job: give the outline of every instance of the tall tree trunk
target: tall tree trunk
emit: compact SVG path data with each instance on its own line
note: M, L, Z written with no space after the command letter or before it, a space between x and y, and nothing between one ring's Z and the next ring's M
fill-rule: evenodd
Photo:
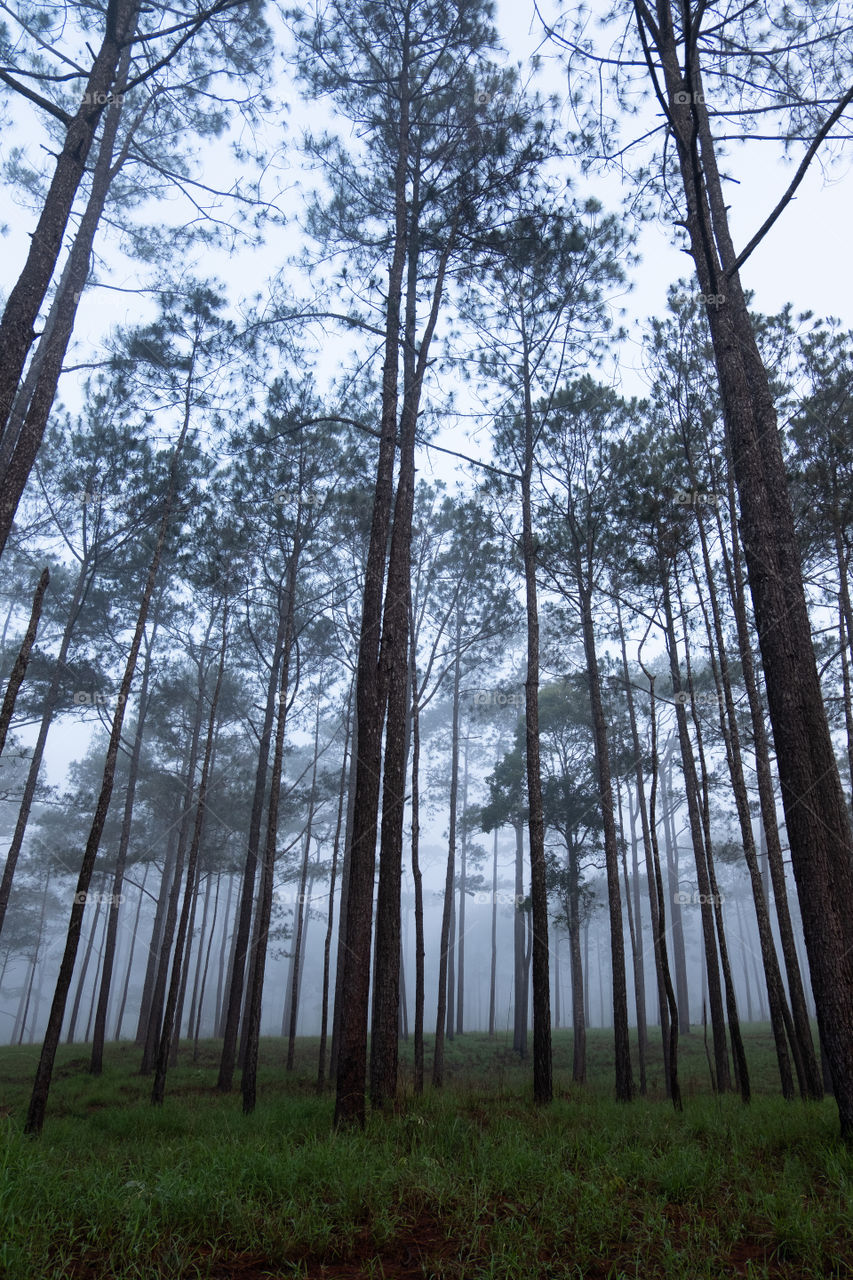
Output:
M467 809L469 750L470 734L466 735L463 768L462 805L462 835L460 852L459 905L457 915L457 944L456 949L457 961L456 1034L463 1035L464 1021L464 950L466 922L467 864Z
M581 929L579 908L580 888L580 872L577 848L572 840L569 847L568 856L570 881L568 899L569 915L568 919L570 943L572 999L573 1054L572 1079L574 1083L586 1083L586 1028L589 1017L588 1004L588 963L582 963L581 950ZM585 930L585 942L588 957L588 921Z
M525 899L524 888L524 854L523 831L521 823L515 823L515 836L514 927L513 937L514 1009L514 1030L513 1049L524 1059L527 1055L527 1034L525 976L525 918L521 907Z
M650 888L656 895L660 953L662 961L662 970L667 1000L669 1038L667 1047L668 1069L667 1073L669 1094L676 1110L682 1111L682 1102L678 1077L678 1056L679 1014L672 982L665 943L666 919L666 903L661 872L657 828L656 802L659 772L659 764L657 746L657 723L655 701L654 676L645 671L649 683L651 740L650 746L651 764L651 785L649 803L649 826L654 876L654 889Z
M317 691L314 734L312 775L301 871L296 934L294 940L292 969L290 987L290 1000L286 1070L291 1071L294 1065L300 982L302 969L303 935L307 911L306 898L309 859L317 792L317 769L319 754L320 705L323 682L323 671L321 666Z
M353 1124L364 1127L374 877L381 768L381 746L385 712L385 697L379 669L386 553L393 498L393 474L396 449L401 309L408 234L407 174L409 163L409 46L404 40L399 82L400 112L396 143L394 190L394 228L386 307L385 343L381 403L380 440L372 520L365 575L357 671L356 704L358 745L349 858L343 960L339 987L347 999L335 1002L340 1008L337 1067L335 1126ZM399 969L396 963L390 982L394 982Z
M415 998L414 1021L414 1091L417 1096L423 1093L424 1079L425 953L423 892L422 877L419 858L420 814L419 796L420 734L420 711L417 666L417 638L415 632L410 588L408 601L409 617L411 692L412 758L411 774L412 786L411 813L412 828L411 845L411 858L415 903Z
M493 1038L495 1034L496 990L497 948L497 888L498 866L498 829L496 825L493 835L492 883L491 904L491 942L488 1035Z
M223 921L217 978L214 1024L214 1035L222 1039L224 1036L227 1013L223 996L226 969L225 965L229 939L231 943L229 962L229 974L233 972L236 948L236 921L230 935L228 931L231 918L231 903L233 895L233 876L229 873L227 877L228 885Z
M455 888L454 884L450 910L450 927L448 945L447 984L446 1039L451 1042L455 1039L455 1002L456 980L455 972L456 964L457 926Z
M619 839L631 949L635 996L635 1005L638 1033L639 1091L644 1097L646 1093L646 1071L647 1031L645 1009L645 993L640 964L640 941L635 920L627 864L627 842L625 838L620 779L617 773L617 811L619 815Z
M522 520L522 547L525 583L527 646L527 664L525 686L525 735L530 865L531 870L533 1010L533 1099L540 1104L551 1102L553 1095L552 1071L548 928L548 914L540 753L539 716L539 623L536 578L536 544L533 531L531 501L531 483L534 458L534 432L531 378L526 333L523 333L524 349L524 463L521 474Z
M324 942L324 955L321 1009L321 1027L318 1068L317 1091L322 1092L325 1086L331 949L334 919L334 903L346 791L347 777L349 769L349 755L352 721L353 686L351 682L347 701L344 724L344 744L339 786L336 822L333 845L326 932Z
M198 1060L200 1030L213 941L215 936L221 885L221 871L216 875L216 887L214 896L213 913L199 990L193 1034L193 1054L192 1058L194 1065Z
M387 716L383 778L379 876L377 894L374 988L370 1067L371 1105L379 1108L396 1096L398 1064L399 982L401 946L400 907L404 815L409 733L409 597L411 589L411 544L415 481L415 437L421 393L430 347L438 319L448 258L455 238L455 228L451 228L438 265L428 320L416 354L414 344L418 277L419 159L415 160L411 202L412 210L408 249L408 276L404 354L404 394L400 425L400 468L395 502L382 627L379 679L379 700L383 710L387 698Z
M447 1008L448 976L448 960L450 941L451 915L454 899L459 751L459 733L461 654L461 619L457 610L455 633L455 652L453 673L451 759L448 852L440 940L436 1028L432 1078L433 1087L438 1088L444 1084L444 1049Z

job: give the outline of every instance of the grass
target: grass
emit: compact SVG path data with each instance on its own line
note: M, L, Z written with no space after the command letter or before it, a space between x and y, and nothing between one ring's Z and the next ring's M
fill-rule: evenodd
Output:
M446 1088L419 1099L412 1097L410 1060L404 1062L402 1099L392 1115L370 1115L365 1132L333 1134L331 1094L317 1097L313 1089L317 1041L300 1041L295 1072L285 1074L281 1042L263 1041L257 1111L243 1118L239 1097L215 1094L217 1045L207 1042L195 1067L184 1050L161 1109L149 1106L150 1080L137 1076L139 1053L130 1045L109 1046L103 1077L91 1078L81 1045L61 1049L45 1130L35 1142L21 1132L38 1049L0 1049L4 1120L0 1121L0 1276L9 1280L226 1280L442 1277L448 1280L714 1280L735 1277L823 1280L853 1276L853 1158L838 1142L835 1103L785 1104L777 1095L769 1028L750 1027L746 1038L756 1097L748 1109L735 1096L711 1097L701 1034L684 1039L681 1068L686 1110L678 1116L661 1096L660 1046L653 1043L648 1098L620 1106L611 1097L610 1034L589 1035L590 1084L581 1088L570 1085L571 1036L555 1033L555 1102L539 1110L530 1101L529 1063L520 1064L503 1042L470 1033L448 1045Z

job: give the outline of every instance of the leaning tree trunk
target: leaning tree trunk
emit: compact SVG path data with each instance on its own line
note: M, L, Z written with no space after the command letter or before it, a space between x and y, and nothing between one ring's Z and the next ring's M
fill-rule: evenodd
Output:
M63 363L74 326L78 303L89 273L93 243L113 175L113 152L122 108L121 97L113 97L108 108L88 200L63 273L62 292L50 329L45 333L38 357L40 366L36 383L4 477L0 499L0 555L5 547L19 503L38 452L55 398ZM26 354L33 339L33 322L41 306L57 260L59 248L83 168L93 134L85 126L80 136L81 115L100 115L101 108L82 108L71 127L32 243L29 258L20 279L10 295L0 328L0 430L13 431L12 408ZM130 64L131 44L127 40L115 47L106 40L98 59L104 59L100 78L110 84L116 74L123 82ZM78 130L74 167L67 166L61 193L56 187L70 137ZM135 23L139 0L112 0L125 11L120 29L129 31ZM25 329L14 333L6 327L16 310ZM57 202L56 217L43 226L52 199ZM16 296L26 278L27 283L16 305Z
M5 429L26 359L35 336L34 327L55 270L74 200L85 171L86 162L104 106L110 100L122 54L137 18L139 0L108 0L103 41L93 63L78 110L69 122L37 226L32 235L26 263L8 298L0 326L0 433Z
M189 393L188 389L182 429L171 460L167 492L155 546L142 597L135 630L121 683L108 746L101 787L79 874L59 973L25 1124L25 1133L36 1136L42 1130L58 1043L78 947L86 896L103 834L112 793L126 704L128 700L177 490L179 461L189 427Z
M38 628L44 596L49 582L49 571L46 567L42 572L34 594L30 618L19 652L10 674L0 713L0 755L2 755L20 687L24 679Z
M62 675L82 602L91 583L90 564L84 556L76 579L69 611L44 704L37 739L32 751L15 828L7 855L0 887L0 934L2 931L17 863L25 836L37 785L46 742L57 703Z

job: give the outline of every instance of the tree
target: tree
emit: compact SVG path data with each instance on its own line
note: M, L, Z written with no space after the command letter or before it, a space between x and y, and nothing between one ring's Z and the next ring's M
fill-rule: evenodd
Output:
M630 16L640 44L637 50L661 112L665 137L671 142L683 198L678 214L705 306L719 382L723 414L740 504L740 527L761 652L787 826L822 1041L831 1070L844 1140L853 1142L853 841L817 673L799 554L771 383L759 348L741 280L741 268L789 202L816 152L853 100L853 88L837 89L835 59L821 56L835 39L834 25L841 17L810 11L796 25L783 7L769 27L769 47L750 10L723 14L701 2L676 10L668 0L659 0L654 12L639 0ZM731 233L727 195L711 120L776 110L782 141L797 136L808 140L794 178L755 236L738 252ZM790 58L777 32L796 28L796 55Z

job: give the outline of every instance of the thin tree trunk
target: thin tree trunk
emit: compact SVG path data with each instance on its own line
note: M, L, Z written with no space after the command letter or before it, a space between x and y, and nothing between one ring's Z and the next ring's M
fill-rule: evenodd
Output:
M301 506L299 506L287 572L286 603L286 621L283 645L267 824L257 917L257 935L247 991L247 1005L245 1014L246 1046L241 1082L243 1114L251 1114L256 1104L258 1055L266 958L272 905L280 797L283 769L285 730L287 718L291 651L294 637L295 599L298 566L301 552Z
M233 944L233 957L230 969L227 1003L222 1031L223 1043L217 1085L218 1091L227 1092L231 1090L236 1062L241 1011L243 1004L251 929L258 856L271 742L276 708L276 698L289 608L283 608L279 597L279 614L277 632L273 648L262 729L259 740L258 757L244 864ZM232 888L229 884L229 903Z
M321 1012L321 1027L317 1084L318 1093L323 1091L325 1083L330 975L331 944L334 920L334 902L346 790L349 761L348 756L350 745L352 718L353 683L351 683L346 706L343 756L342 760L335 831L334 835L326 932L325 936Z
M84 989L98 925L100 918L103 896L102 892L97 892L95 913L88 936L70 1017L66 1039L66 1043L73 1044Z
M180 831L180 817L169 820L167 828L166 856L157 896L155 912L148 952L146 970L140 1002L135 1041L140 1047L145 1045L151 1014L151 1010L165 923L166 914L175 879L178 843Z
M40 618L44 596L50 579L49 571L46 567L41 574L34 595L29 622L15 662L10 674L0 713L0 755L2 755L20 687L24 679L28 665Z
M319 745L320 706L323 681L322 666L318 680L315 719L312 775L300 881L296 935L294 941L293 960L290 990L290 1003L286 1070L291 1071L294 1065L296 1030L297 1026L300 982L302 967L303 935L307 911L305 899L311 841L316 802L316 788Z
M460 854L459 903L457 918L457 988L456 1011L456 1034L463 1035L464 1023L464 971L466 916L467 870L467 814L469 747L470 735L466 735L463 769L462 806L462 834Z
M658 997L658 1011L661 1030L667 1096L671 1096L669 1073L669 1008L664 971L670 968L665 934L661 931L658 916L658 899L654 870L654 859L645 789L643 754L639 735L620 604L617 598L617 620L633 753L637 802L641 823L649 897L650 917L653 940L653 949ZM636 839L634 839L634 873L636 878Z
M90 1072L95 1075L102 1074L104 1043L106 1034L107 1012L113 973L119 914L130 835L145 723L149 702L149 687L152 655L158 620L155 614L151 636L147 644L137 714L137 720L129 767L123 817L108 913L103 965L98 1001L90 1066Z
M129 990L131 976L133 972L133 963L136 944L139 933L139 925L146 884L151 864L146 862L141 886L139 890L131 936L120 1004L114 1027L114 1038L117 1042L121 1037L121 1031Z
M444 1082L444 1047L447 1012L448 968L451 922L451 916L454 900L459 750L459 727L461 660L461 619L457 610L455 637L455 654L453 676L451 747L451 771L450 782L448 851L440 942L436 1028L432 1078L433 1087L440 1088Z
M634 1094L628 1025L627 988L617 840L610 755L601 689L600 669L597 655L592 606L591 566L585 572L582 564L580 546L575 547L575 576L579 593L596 764L598 790L603 824L606 876L608 889L615 1059L615 1090L618 1101L630 1101Z
M217 873L212 919L201 980L193 1036L193 1063L198 1062L200 1029L212 947L215 934L221 885L221 873Z
M522 547L525 583L527 646L527 662L525 686L525 735L531 894L533 1005L533 1091L535 1103L548 1104L553 1098L549 968L548 915L539 729L539 622L536 577L536 549L533 531L531 500L531 485L534 456L534 426L527 335L523 330L524 354L524 449L521 479L522 519ZM630 1061L626 1096L630 1096ZM617 1058L620 1052L619 1035L617 1030ZM522 308L521 317L524 331L524 313Z
M424 1086L425 946L422 874L419 859L419 816L420 712L417 667L417 638L415 632L410 588L408 597L410 649L412 752L411 778L412 782L411 817L412 824L411 857L415 904L415 999L414 1022L414 1091L416 1095L422 1094Z
M498 865L498 828L494 827L493 840L491 923L491 949L490 972L489 1009L489 1020L488 1033L491 1038L495 1036L496 986L497 948L497 887Z

